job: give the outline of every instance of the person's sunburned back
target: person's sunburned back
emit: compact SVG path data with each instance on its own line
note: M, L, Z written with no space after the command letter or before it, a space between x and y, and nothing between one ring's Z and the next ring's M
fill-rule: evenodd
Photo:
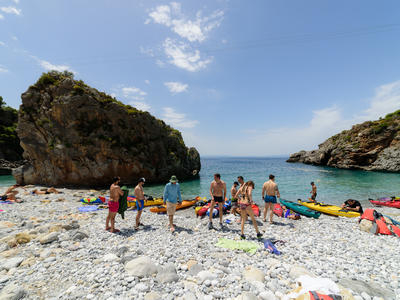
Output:
M120 196L119 190L120 188L118 184L114 183L110 186L110 198L114 201L118 201L119 199L119 194Z
M276 195L277 185L274 181L270 180L265 183L265 189L268 196L274 196Z

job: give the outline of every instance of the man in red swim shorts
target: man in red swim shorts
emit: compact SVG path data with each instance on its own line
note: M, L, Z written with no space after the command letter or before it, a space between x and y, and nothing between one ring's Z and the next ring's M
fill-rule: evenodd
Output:
M109 211L108 215L106 219L106 230L108 230L113 233L119 232L119 230L115 228L115 217L118 211L119 207L119 197L123 195L123 191L121 189L119 185L120 179L120 177L115 177L111 186L110 187L110 198L108 203ZM111 226L109 226L109 223L111 223Z

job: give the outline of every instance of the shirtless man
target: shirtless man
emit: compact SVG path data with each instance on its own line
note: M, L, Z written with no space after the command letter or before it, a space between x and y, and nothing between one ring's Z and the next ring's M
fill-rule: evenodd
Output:
M317 190L317 188L315 184L313 183L315 182L311 182L312 190L310 191L311 197L311 199L309 199L313 202L316 202Z
M145 178L140 178L137 185L134 190L134 194L136 198L136 202L137 212L136 219L135 230L137 230L139 229L139 225L144 225L140 223L140 219L144 206L144 202L145 198L144 195L143 186L145 182Z
M123 195L123 191L121 189L119 185L120 179L120 177L115 177L114 176L112 185L110 187L110 198L108 204L109 208L109 212L107 217L106 220L106 230L108 230L113 233L119 232L119 230L115 228L115 217L118 211L119 207L119 197ZM109 226L110 221L111 222L111 226Z
M223 226L222 222L223 212L223 205L225 201L224 200L226 196L226 186L225 182L220 179L220 175L221 174L218 173L214 174L214 180L211 182L210 189L211 200L209 218L209 224L208 228L211 229L213 228L212 221L212 213L216 202L217 204L218 202L219 209L220 227L222 230Z
M269 176L269 181L268 181L263 184L262 191L262 198L264 199L265 203L264 213L264 217L263 221L266 222L266 218L268 211L269 208L270 210L270 219L269 223L273 225L273 207L276 202L277 204L277 197L280 198L280 195L277 184L275 182L275 176L271 174Z
M239 183L236 181L235 181L232 186L231 189L231 207L231 213L235 215L239 212L237 210L238 206L238 198L237 200L236 196L238 189Z

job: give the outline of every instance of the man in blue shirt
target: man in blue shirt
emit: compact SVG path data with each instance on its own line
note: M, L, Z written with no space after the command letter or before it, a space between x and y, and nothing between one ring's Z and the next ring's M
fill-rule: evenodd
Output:
M167 214L169 218L169 224L171 232L175 232L175 228L173 222L173 218L176 210L177 202L181 203L182 201L180 189L177 179L175 175L171 176L170 182L165 186L163 200L167 207Z

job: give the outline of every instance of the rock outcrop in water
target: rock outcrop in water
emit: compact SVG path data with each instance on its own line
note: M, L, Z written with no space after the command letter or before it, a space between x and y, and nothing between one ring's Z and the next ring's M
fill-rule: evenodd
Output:
M24 157L29 163L15 170L13 174L19 184L41 184L51 186L107 186L114 175L120 175L123 182L133 183L142 176L152 182L165 182L172 174L177 175L180 180L194 178L200 170L200 156L195 148L186 148L180 132L172 128L149 114L122 103L111 97L88 86L81 81L74 80L71 73L61 73L52 71L44 75L22 95L17 131L24 151Z
M383 119L375 121L368 121L361 124L354 125L350 130L346 130L329 138L323 143L319 145L319 149L311 151L302 151L292 154L287 162L299 162L307 164L322 165L346 169L359 169L375 171L379 171L400 172L400 109L396 112L389 114Z

